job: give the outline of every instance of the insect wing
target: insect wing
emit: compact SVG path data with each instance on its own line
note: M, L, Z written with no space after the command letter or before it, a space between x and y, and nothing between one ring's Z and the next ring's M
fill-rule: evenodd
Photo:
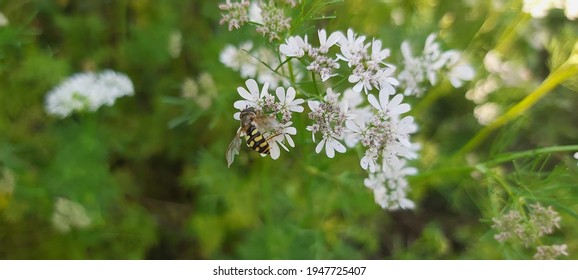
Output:
M273 117L264 115L259 115L254 119L254 123L258 129L262 132L264 132L274 130L280 126L279 122Z
M229 168L232 163L233 163L235 155L239 154L240 148L240 146L242 141L240 137L240 129L239 129L236 136L235 137L231 142L228 147L226 154L226 158L228 166Z

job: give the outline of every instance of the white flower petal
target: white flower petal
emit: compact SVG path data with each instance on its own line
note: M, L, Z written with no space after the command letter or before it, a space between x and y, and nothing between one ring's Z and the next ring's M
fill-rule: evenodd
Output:
M273 160L275 160L279 158L280 156L280 149L276 142L275 144L274 142L272 143L270 143L270 155Z
M335 154L334 151L333 147L331 143L331 139L333 138L329 138L326 142L325 148L326 152L326 154L328 157L329 158L333 158Z
M239 100L234 102L234 108L241 110L245 109L249 107L250 107L251 103L245 100Z
M293 87L289 87L287 90L286 99L288 102L292 102L295 99L296 93L295 89Z
M317 145L315 149L316 154L317 153L320 153L323 148L324 145L326 141L326 139L322 139Z
M362 169L367 170L369 166L369 161L367 157L368 156L363 156L365 157L362 157L360 161L360 166L361 164Z
M257 94L254 94L259 92L258 84L257 84L256 80L252 79L248 79L245 83L245 84L247 87L247 88L251 94L251 95L255 95ZM247 97L246 99L248 99Z
M296 135L297 133L297 131L295 127L287 127L284 132L287 134Z
M384 110L389 107L395 105L393 104L388 104L390 103L389 98L389 94L387 94L387 92L383 90L380 90L379 96L380 108L382 110Z
M285 93L285 89L282 87L278 87L276 90L276 94L278 98L281 103L285 103L286 98Z
M320 105L320 102L318 101L309 101L307 102L309 107L311 111L314 111L318 109Z
M414 59L412 55L411 47L407 41L403 41L401 45L401 51L404 58L404 59L409 60L410 60Z
M264 98L269 95L268 89L269 85L269 83L267 82L265 82L261 91L260 98ZM258 87L255 92L259 93L258 92Z
M372 94L368 94L367 98L369 102L374 108L378 110L382 110L381 106L380 106L379 102L376 97Z
M326 31L324 29L320 29L319 31L318 29L318 36L320 44L320 45L324 45L326 41Z
M337 152L344 153L346 151L346 147L337 140L333 139L332 144L334 148Z

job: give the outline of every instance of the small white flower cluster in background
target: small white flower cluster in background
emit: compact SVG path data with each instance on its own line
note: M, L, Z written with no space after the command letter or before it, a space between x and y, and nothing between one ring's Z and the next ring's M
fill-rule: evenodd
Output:
M406 89L403 94L408 95L422 96L429 87L438 84L438 75L442 75L446 76L454 87L461 87L464 81L469 81L473 79L474 75L474 69L466 62L462 60L460 51L450 50L442 52L439 45L435 40L437 35L431 33L426 40L423 52L421 56L414 57L412 53L410 44L405 40L401 46L401 51L404 59L403 63L404 67L398 76L402 88ZM431 85L426 85L427 81Z
M289 151L285 144L285 140L290 147L296 147L290 135L296 135L297 131L295 127L292 127L292 121L293 112L301 113L305 109L300 105L305 101L302 99L295 99L296 95L296 90L292 87L285 88L283 87L277 87L275 91L275 95L269 94L269 84L265 83L260 91L259 86L254 79L249 79L245 82L246 88L240 87L237 90L242 99L235 102L234 107L241 111L248 108L254 108L260 120L257 128L270 145L270 155L272 159L277 159L280 155L280 146ZM235 119L240 120L240 111L234 114Z
M574 0L524 0L522 9L524 13L530 14L534 18L543 18L548 15L548 12L553 9L564 9L565 16L570 20L574 20L578 18L578 1Z
M114 104L116 99L125 96L129 96L134 94L134 88L132 82L126 75L110 70L106 70L99 73L79 73L70 77L48 93L46 98L45 109L49 114L64 118L75 112L82 112L87 111L94 112L104 105L111 106Z
M278 69L280 63L275 54L269 49L262 47L254 49L251 40L241 44L238 48L232 45L228 45L220 52L220 61L226 66L234 70L239 72L242 78L256 78L259 83L267 83L274 87L281 85L290 86L288 75L289 71L287 63ZM298 72L295 77L298 82L301 78L301 76Z
M290 29L291 18L285 16L284 9L284 5L293 8L297 5L295 1L278 0L270 1L256 1L252 3L247 0L242 0L239 2L232 3L231 0L227 0L225 4L220 4L218 8L227 13L221 14L222 18L220 24L228 23L228 30L238 29L246 23L251 21L257 25L256 32L269 38L269 41L280 40L282 34Z
M191 78L186 78L183 82L181 86L181 93L182 97L193 100L201 109L206 110L210 108L214 99L215 99L218 94L216 86L212 77L209 73L203 72L198 77L196 81Z
M221 25L227 23L228 23L228 27L229 31L234 29L238 29L250 20L249 19L247 8L250 6L250 2L247 0L242 0L238 2L231 3L231 0L226 0L226 4L219 4L219 9L223 10L226 14L221 14L222 18L220 22Z
M560 228L560 224L561 218L557 212L549 205L546 209L539 202L528 206L527 216L516 210L511 210L502 216L493 218L493 223L492 228L499 232L494 237L497 241L502 242L508 241L521 242L527 248L541 244L540 238L548 234L552 234L554 230ZM561 245L543 246L536 246L537 252L534 256L535 259L554 259L561 255L568 255L566 244Z
M555 259L561 255L568 256L568 251L567 253L568 248L566 244L557 245L555 244L556 245L552 245L538 246L536 249L536 254L534 255L534 259L539 260L551 260Z
M0 210L4 209L7 205L9 201L9 197L11 197L14 191L16 184L16 179L13 171L5 167L0 170Z
M8 19L6 17L3 13L0 12L0 27L5 26L7 26L9 23Z
M58 198L55 203L54 207L54 211L52 217L52 223L55 228L59 231L64 233L68 232L73 228L78 228L80 229L89 227L92 221L88 215L84 207L80 203L72 201L68 199L64 198Z
M517 62L505 60L498 52L492 50L487 52L484 58L484 67L490 73L487 77L478 80L473 87L467 91L465 97L473 102L477 105L474 111L474 116L481 125L488 125L498 117L502 110L499 104L489 101L491 94L504 87L525 87L532 86L532 76L531 71L524 66Z
M273 2L259 4L262 5L258 8L261 10L260 18L262 21L262 25L256 28L257 33L261 34L268 37L270 42L281 39L280 34L288 30L289 30L291 18L285 17L283 9L278 8Z
M168 43L168 51L169 55L173 58L177 58L180 56L182 49L182 35L180 31L178 30L174 30L176 31L171 32L169 36Z

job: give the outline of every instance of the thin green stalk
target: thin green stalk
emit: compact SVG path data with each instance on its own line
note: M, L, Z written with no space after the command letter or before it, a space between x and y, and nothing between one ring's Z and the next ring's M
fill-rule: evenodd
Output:
M510 24L502 34L502 35L498 41L499 42L495 48L496 51L502 54L511 53L508 51L517 38L519 33L521 35L520 29L525 27L530 20L531 20L531 16L525 13L520 13L516 19Z
M289 74L290 76L290 80L292 85L295 85L296 83L295 75L293 69L293 63L290 62L292 61L287 61Z
M316 96L321 97L321 94L319 92L319 88L318 90L316 79L315 72L311 72L312 80L314 87Z
M521 158L535 156L542 154L548 154L560 152L567 152L578 151L578 145L568 145L566 146L558 146L542 148L531 150L519 152L515 152L501 155L489 161L480 164L487 166L494 166L505 162L509 162Z
M569 60L549 75L539 87L511 108L505 113L481 130L458 152L456 156L461 156L475 149L496 129L523 114L544 96L561 83L573 76L578 74L578 64L574 63L574 61Z
M497 155L494 159L476 164L477 165L462 165L454 167L438 169L434 169L428 172L420 173L415 176L411 176L412 180L418 180L434 176L439 177L444 175L448 175L460 173L468 173L476 169L485 172L490 168L506 162L510 162L514 160L527 157L531 157L543 154L547 154L563 152L571 152L578 151L578 145L569 145L565 146L558 146L534 149L532 150Z

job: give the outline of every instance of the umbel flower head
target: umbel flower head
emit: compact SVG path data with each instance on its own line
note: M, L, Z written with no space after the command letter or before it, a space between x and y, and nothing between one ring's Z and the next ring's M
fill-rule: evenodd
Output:
M249 5L250 7L250 2L247 0L242 0L239 2L231 2L230 0L226 0L226 3L222 4L219 4L219 9L220 9L227 13L221 14L222 18L220 24L228 23L228 27L229 31L234 29L238 29L247 22L249 21L248 10Z
M424 47L423 52L421 56L413 56L410 45L406 40L401 44L401 50L404 60L404 67L398 76L405 95L415 95L419 97L424 94L428 86L427 81L432 86L437 84L439 79L438 76L442 75L446 76L452 85L457 88L462 86L464 81L472 80L475 74L473 67L463 60L459 51L453 50L442 52L439 43L435 42L436 34L430 34L427 38Z
M354 85L353 90L360 93L363 90L366 94L374 88L385 92L391 95L395 93L394 86L398 85L398 81L392 76L396 69L394 65L384 62L390 55L390 50L386 48L382 50L382 42L374 38L371 43L364 44L365 36L357 36L352 29L348 29L347 35L340 34L339 42L341 53L338 58L348 63L348 67L352 70L347 80Z
M417 174L417 169L406 166L407 159L417 159L417 146L409 142L410 134L417 132L417 127L413 122L413 117L409 116L402 117L401 114L407 113L410 109L409 104L403 103L403 95L399 94L391 96L386 89L382 89L379 94L379 99L370 93L367 97L370 104L369 108L352 108L353 112L358 112L356 118L346 122L347 127L346 144L351 147L360 143L366 150L360 161L361 167L369 172L369 176L364 182L366 186L374 192L375 202L385 209L392 210L414 208L414 203L405 197L409 186L406 176ZM350 100L355 99L350 96ZM355 94L354 90L351 94Z
M527 211L522 212L515 210L511 210L501 216L492 218L493 223L492 228L498 232L494 237L497 241L502 242L510 241L519 242L527 248L536 246L537 251L533 258L540 259L553 259L561 255L567 255L567 247L565 244L548 246L537 246L541 245L540 238L548 234L552 234L556 228L560 228L560 223L561 219L558 213L550 205L546 208L539 203L529 205Z
M74 228L87 228L92 223L91 218L87 214L85 208L79 203L69 200L65 198L58 198L55 203L54 208L54 212L52 216L52 221L53 225L58 231L63 232L67 232Z
M98 73L79 73L72 76L67 79L47 94L45 106L47 113L53 115L64 118L75 112L79 112L86 111L93 112L105 105L112 106L117 98L124 96L129 96L134 94L134 88L132 82L126 75L109 70Z
M340 93L334 93L332 89L328 88L326 92L326 96L322 102L316 101L308 101L308 105L311 110L309 117L314 123L306 128L311 131L313 140L315 143L315 134L319 132L322 137L321 141L317 144L315 151L319 154L324 148L328 158L333 158L336 151L343 154L346 150L345 146L340 142L343 138L345 134L345 124L348 118L349 119L353 117L349 112L347 103L339 99Z
M285 17L283 9L277 7L273 1L266 3L260 2L261 15L262 25L255 30L264 36L268 36L270 42L281 39L280 34L288 30L289 30L291 18Z

